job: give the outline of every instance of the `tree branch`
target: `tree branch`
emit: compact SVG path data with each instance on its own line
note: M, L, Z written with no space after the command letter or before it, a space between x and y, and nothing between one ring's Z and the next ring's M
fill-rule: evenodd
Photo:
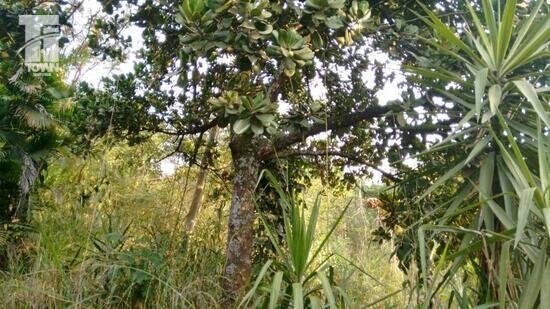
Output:
M215 119L210 122L205 124L193 127L186 130L172 131L160 128L156 128L146 129L146 131L150 131L156 133L160 133L169 135L182 136L201 133L204 133L214 127L218 125L218 121L219 120Z
M381 173L385 177L395 182L399 182L402 180L394 175L390 173L386 172L382 170L378 167L372 164L367 162L362 158L358 157L354 155L337 151L323 151L293 150L289 150L281 153L277 153L276 157L281 158L293 156L336 156L347 159L354 162L362 164L371 168Z
M275 138L271 147L267 147L262 150L261 156L266 157L271 155L275 152L283 150L292 145L303 141L308 137L327 131L350 127L362 121L380 117L392 111L401 111L402 107L395 105L390 105L386 106L374 106L360 112L336 116L329 118L326 124L324 123L319 123L314 125L310 128L301 132L291 134L287 134L280 137Z

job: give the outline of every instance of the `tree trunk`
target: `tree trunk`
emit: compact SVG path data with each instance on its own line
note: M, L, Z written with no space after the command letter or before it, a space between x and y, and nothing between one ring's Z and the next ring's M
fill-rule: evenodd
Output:
M233 188L230 214L228 224L228 237L226 253L227 259L224 274L223 287L226 294L226 308L234 303L242 289L248 282L250 278L252 265L252 254L254 238L254 231L255 209L254 205L255 193L255 188L260 164L250 138L234 137L230 145L233 161L234 173Z
M215 127L211 130L209 138L207 142L205 151L203 156L201 160L201 167L197 179L196 187L194 193L191 205L188 213L185 218L184 229L184 234L189 234L192 230L194 226L196 218L200 210L203 194L204 188L207 172L207 168L211 161L210 158L217 134L218 129L219 128Z

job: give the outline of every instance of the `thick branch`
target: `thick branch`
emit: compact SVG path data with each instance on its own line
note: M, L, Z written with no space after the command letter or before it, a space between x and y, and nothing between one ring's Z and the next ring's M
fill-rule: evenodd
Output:
M289 150L277 154L277 158L280 158L292 156L328 156L336 156L347 159L354 162L367 166L381 173L384 177L389 179L395 182L399 182L402 180L390 173L386 172L382 170L378 167L372 164L365 161L364 159L354 155L337 151L313 151L303 150L305 151L297 150Z
M308 137L327 131L350 127L362 121L377 118L383 116L387 113L393 111L397 112L402 110L401 106L393 105L386 106L375 106L368 108L364 111L332 117L329 118L326 124L325 123L315 124L310 128L301 132L291 134L287 134L277 138L273 141L273 145L268 149L264 149L264 153L260 154L264 157L272 155L274 152L283 150L292 145L303 141Z
M219 120L215 119L210 122L202 125L197 126L184 130L173 131L160 128L156 128L146 129L148 131L170 135L182 136L194 134L203 133L209 130L214 127L218 125L218 121Z

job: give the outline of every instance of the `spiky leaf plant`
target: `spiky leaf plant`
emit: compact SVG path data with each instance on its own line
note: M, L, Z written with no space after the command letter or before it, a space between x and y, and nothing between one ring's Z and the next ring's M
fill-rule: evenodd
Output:
M336 301L351 304L343 289L339 289L332 276L327 277L326 271L331 268L329 262L330 256L321 259L320 252L325 248L330 237L342 219L351 202L349 202L336 219L327 233L316 247L316 231L321 203L320 196L318 195L308 214L306 209L285 192L281 184L271 172L264 170L263 174L278 194L280 205L283 209L284 229L284 244L279 241L274 230L265 219L261 217L263 223L268 231L268 235L277 253L277 260L265 263L258 275L252 288L243 299L239 306L244 307L250 306L251 301L254 308L267 304L267 308L284 308L292 306L296 308L321 308L327 305L331 308L336 308ZM269 286L261 287L262 282L271 274L272 281Z
M497 304L501 307L540 308L550 305L543 281L549 272L548 246L550 227L550 137L550 106L548 102L547 66L550 29L547 3L543 1L532 2L527 16L520 14L515 0L508 1L501 7L499 2L494 6L490 0L483 0L478 3L466 3L473 23L458 31L449 27L434 13L425 8L426 16L418 15L433 31L434 37L420 37L423 42L432 47L431 52L446 60L442 65L430 63L423 67L411 67L412 79L455 105L453 110L443 109L442 113L459 113L463 118L451 135L423 155L452 151L463 156L448 170L442 170L438 178L415 200L421 204L444 186L453 182L460 185L450 201L441 202L441 206L447 208L443 216L434 220L419 220L425 223L418 231L418 241L422 278L424 303L427 307L445 288L453 290L450 302L460 303L466 298L470 304ZM473 293L466 295L466 289L459 291L453 288L461 274L472 277L477 285ZM436 233L459 236L460 244L438 244L446 250L442 253L433 246ZM434 271L429 272L431 263L438 264ZM477 13L481 8L482 16Z

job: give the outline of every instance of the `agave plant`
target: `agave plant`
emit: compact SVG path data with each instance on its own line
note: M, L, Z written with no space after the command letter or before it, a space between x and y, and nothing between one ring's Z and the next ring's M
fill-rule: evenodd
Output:
M326 275L326 271L330 266L327 262L331 256L321 259L319 254L342 219L351 202L347 204L316 248L314 244L317 236L316 230L320 207L320 196L318 195L312 207L308 216L304 208L293 200L283 189L280 183L271 172L265 170L261 173L267 178L270 184L278 194L280 204L283 210L284 228L284 243L286 247L278 241L276 234L265 218L261 217L278 257L277 261L268 261L261 269L252 288L243 299L239 307L251 307L255 308L267 305L268 308L292 307L297 308L322 308L327 305L331 308L336 308L337 300L350 305L350 302L344 290L338 287L335 282ZM260 290L260 286L271 270L272 280L270 286ZM254 299L253 305L249 303Z
M454 65L429 64L424 68L408 68L414 74L413 78L457 105L462 118L456 131L426 153L432 153L453 148L460 154L466 145L468 151L455 165L441 175L416 201L421 202L451 180L461 184L452 200L440 206L447 208L442 218L420 228L418 235L422 280L425 284L425 305L429 303L438 292L457 278L459 273L470 273L468 265L473 266L480 286L476 303L498 303L502 309L509 306L524 308L550 306L550 297L544 287L550 275L550 263L547 250L550 232L550 141L548 134L550 127L548 88L542 73L547 62L550 33L550 20L547 16L548 6L543 0L532 4L529 16L522 18L516 14L517 5L515 0L506 1L505 8L493 7L490 0L481 0L482 17L478 16L475 9L467 3L473 23L471 27L466 26L461 36L445 24L432 12L425 8L428 17L418 15L435 33L434 38L421 38L426 44L431 45L436 53L450 60ZM431 261L426 255L426 246L436 233L453 233L461 237L461 245L454 251L439 255L436 271L429 275L428 266ZM475 215L464 224L464 217L473 210ZM463 224L459 225L453 219L462 217Z

